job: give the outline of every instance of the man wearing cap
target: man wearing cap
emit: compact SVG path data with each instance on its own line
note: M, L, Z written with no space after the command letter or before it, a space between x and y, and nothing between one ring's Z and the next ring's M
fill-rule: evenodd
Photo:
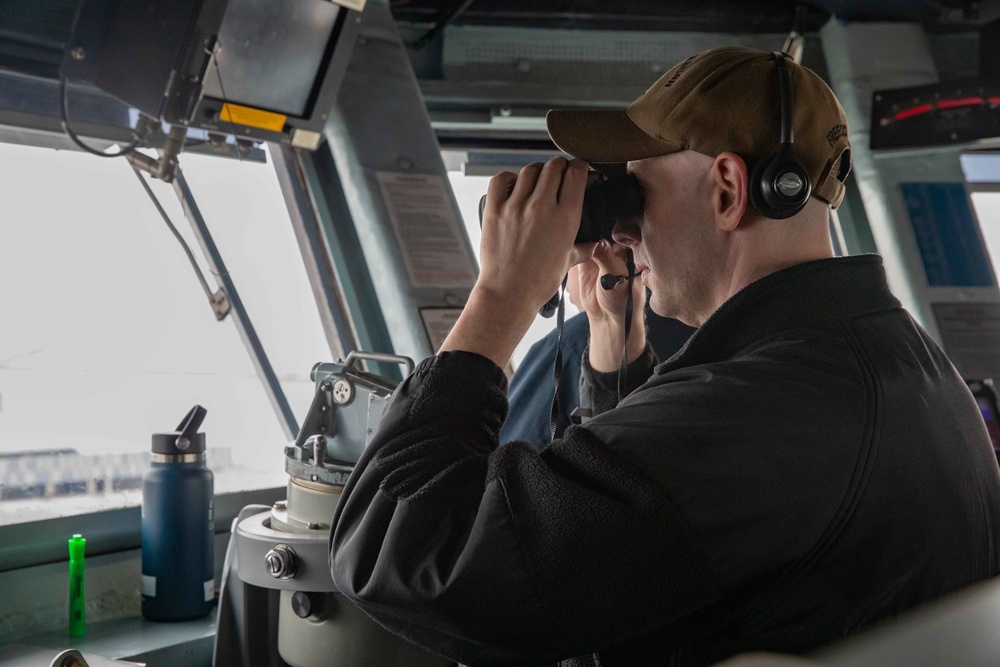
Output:
M401 384L343 494L331 532L332 572L339 589L388 629L465 664L704 665L747 650L803 653L933 598L992 576L1000 570L1000 476L977 405L945 355L891 296L879 256L833 258L828 232L828 208L839 205L850 160L846 120L831 90L814 74L781 56L739 47L702 52L674 67L625 111L550 111L549 131L557 146L580 159L559 160L496 176L490 183L483 228L482 271L463 314L437 357L426 360ZM504 365L542 303L554 292L569 266L582 261L580 286L592 333L583 371L583 393L596 415L539 452L525 443L497 443L507 409ZM631 249L654 311L699 327L684 349L657 367L638 324L628 339L627 397L618 403L618 375L628 283L606 292L597 285L601 273L626 273L620 250ZM644 190L644 215L614 227L616 246L574 247L588 171L584 161L626 163ZM642 318L643 286L636 280L634 318Z

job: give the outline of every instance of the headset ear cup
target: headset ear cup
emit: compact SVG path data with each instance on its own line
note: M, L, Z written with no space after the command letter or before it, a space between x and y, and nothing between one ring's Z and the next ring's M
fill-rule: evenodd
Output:
M773 164L777 154L772 154L766 158L757 162L750 176L748 187L748 191L750 202L763 217L776 219L778 213L770 204L765 196L763 183L768 173L769 169Z
M783 53L774 51L780 92L781 112L781 136L778 151L755 165L748 187L750 201L761 215L771 219L784 219L794 216L804 208L811 194L811 184L809 176L796 154L793 144L793 103L791 74Z
M796 215L805 207L811 195L811 180L805 170L797 160L793 161L795 162L782 164L779 169L788 174L794 174L802 185L802 188L798 196L792 199L785 200L783 203L786 211L786 217L790 217Z
M755 168L751 179L750 198L756 209L764 216L771 219L786 219L799 213L806 204L811 193L811 185L808 175L793 154L790 147L783 146L779 152L760 162ZM803 187L796 197L783 196L776 190L776 182L787 175L795 175Z

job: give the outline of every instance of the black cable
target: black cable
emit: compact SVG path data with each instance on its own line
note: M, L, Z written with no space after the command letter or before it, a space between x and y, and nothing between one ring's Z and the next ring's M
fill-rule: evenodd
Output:
M213 294L202 273L189 246L171 221L154 193L138 169L133 166L133 170L151 200L164 221L183 248L195 272L197 278L210 302L213 302Z
M618 382L618 399L620 403L625 398L625 390L627 382L627 368L628 364L627 353L628 340L632 324L633 298L633 287L635 267L632 251L627 249L626 254L626 259L628 291L624 321L624 340Z
M800 30L802 25L804 11L805 7L803 3L799 2L795 5L791 29L782 46L781 51L792 56L794 61L801 65L803 44L804 38Z
M213 61L223 103L223 110L229 103L224 87L218 60L216 53L221 46L221 42L217 41L210 52ZM228 121L233 134L235 149L239 162L243 162L242 154L237 139L238 135L234 121L232 119L232 112L230 109Z
M558 424L559 408L559 395L562 367L562 345L565 315L565 298L568 273L563 279L559 296L559 303L557 313L557 345L553 375L554 392L550 412L550 441L554 440Z
M796 2L793 18L793 22L791 32L797 35L801 35L802 31L802 26L806 7L803 2Z
M133 131L134 138L132 142L124 147L116 153L105 153L87 145L79 138L69 125L68 114L68 90L66 77L61 77L59 82L60 110L61 126L64 132L78 147L87 152L100 157L109 158L122 157L135 151L141 140L139 136Z
M460 4L456 5L454 9L447 13L426 33L411 44L411 47L415 49L421 49L445 27L461 14L464 13L474 0L465 0Z

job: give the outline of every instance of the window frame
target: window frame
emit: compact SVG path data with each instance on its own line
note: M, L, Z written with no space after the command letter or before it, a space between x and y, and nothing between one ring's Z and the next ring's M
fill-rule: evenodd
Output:
M87 540L87 558L141 547L141 506L128 507L0 526L0 572L4 572L39 565L68 561L67 539L74 534L82 534ZM286 487L280 486L214 495L214 533L230 533L232 522L244 506L251 504L271 504L285 497Z
M87 538L87 557L96 557L141 548L141 503L128 506L0 525L0 573L68 561L67 539L74 534L81 534ZM286 496L287 486L283 484L245 490L219 492L214 495L214 534L230 534L233 522L243 507L253 504L270 505ZM327 253L319 237L302 235L293 211L289 211L297 246L304 254L308 245L315 256ZM283 179L279 162L273 158L268 161L276 173L286 206L302 206L309 201L290 190L295 184ZM314 290L328 290L330 285L316 285L316 273L303 256L307 276ZM49 150L56 150L40 136L38 141L22 141L14 145ZM313 211L298 211L300 216L319 216L313 204ZM337 302L337 295L326 294L327 301ZM230 155L211 156L234 160ZM331 332L324 326L328 341ZM300 406L305 411L309 406Z

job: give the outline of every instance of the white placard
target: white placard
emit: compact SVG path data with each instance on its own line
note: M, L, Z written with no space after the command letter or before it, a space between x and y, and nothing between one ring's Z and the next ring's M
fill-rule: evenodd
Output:
M424 324L425 331L436 355L445 340L462 312L463 308L424 308L419 311Z
M1000 303L969 303L936 303L932 306L941 333L944 350L963 378L976 380L985 378L1000 379Z
M378 171L377 176L391 221L408 271L411 284L416 287L471 288L475 281L475 265L465 242L464 233L447 192L446 185L441 177L429 175L412 175Z
M146 597L156 597L156 585L157 579L155 576L145 575L141 575L141 594Z

